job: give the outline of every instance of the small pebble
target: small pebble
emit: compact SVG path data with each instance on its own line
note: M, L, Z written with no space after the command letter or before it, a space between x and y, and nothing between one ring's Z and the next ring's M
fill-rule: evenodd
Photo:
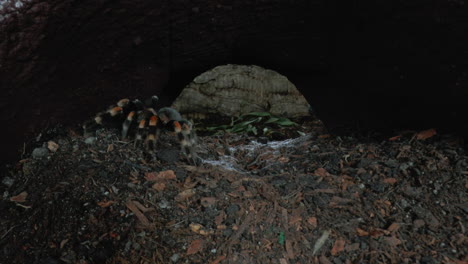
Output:
M117 194L119 193L119 189L113 185L112 184L111 188L114 193Z
M14 183L14 179L9 177L4 177L2 181L2 185L3 184L8 187L11 187Z
M90 144L94 144L97 139L96 137L89 137L87 138L86 138L84 142L87 144L92 145Z
M132 249L138 250L142 247L141 246L139 243L133 242L132 247L134 248Z
M169 207L169 202L166 200L161 200L158 204L161 209L165 209Z
M178 261L180 257L179 254L173 254L170 258L173 263L174 261L174 263Z
M124 251L127 252L131 249L132 242L130 241L129 241L125 244Z
M32 157L35 159L39 159L43 158L47 156L49 152L47 148L43 147L39 147L41 148L35 148L32 153Z
M401 206L404 208L410 207L410 204L404 199L402 199L399 201Z

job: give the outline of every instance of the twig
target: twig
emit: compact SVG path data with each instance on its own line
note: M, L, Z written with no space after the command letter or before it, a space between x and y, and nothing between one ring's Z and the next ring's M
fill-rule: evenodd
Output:
M133 163L127 160L125 160L124 163L131 166L135 168L137 168L141 170L149 170L152 169L146 166L144 166L137 164Z
M0 239L1 240L3 240L9 232L13 230L14 228L18 226L17 224L16 226L12 226L9 230L7 230L5 234L4 233Z
M326 230L322 233L322 235L316 242L313 250L312 255L316 255L316 254L321 248L324 245L328 238L330 234L330 231Z

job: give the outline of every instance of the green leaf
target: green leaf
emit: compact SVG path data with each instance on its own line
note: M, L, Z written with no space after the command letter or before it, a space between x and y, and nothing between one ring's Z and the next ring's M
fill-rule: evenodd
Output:
M252 123L257 122L261 120L261 118L255 118L255 119L244 121L235 125L236 126L245 126Z
M281 118L276 122L275 123L281 126L289 126L298 125L294 122L293 122L287 118Z
M228 129L231 126L227 125L219 125L221 126L208 127L205 129L209 131L222 130Z
M301 131L297 131L297 132L300 136L304 136L307 134Z
M245 114L242 116L258 116L260 117L271 116L271 114L267 112L253 112Z
M247 131L247 132L251 132L255 135L257 135L257 128L251 125L249 125Z
M232 126L237 122L241 120L241 118L236 118L236 119L233 117L231 117L230 127L231 126Z
M234 125L230 130L231 130L231 132L236 133L243 132L241 131L246 131L247 129L247 125Z
M253 131L254 135L258 135L258 132L256 127L253 127Z
M270 123L274 123L278 121L279 120L281 119L277 117L271 117L264 123L266 124Z
M280 232L278 236L278 243L283 246L285 242L285 236L284 232Z

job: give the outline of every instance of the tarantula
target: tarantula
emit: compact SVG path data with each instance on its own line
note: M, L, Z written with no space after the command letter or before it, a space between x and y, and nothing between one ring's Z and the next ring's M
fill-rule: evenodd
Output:
M179 112L172 108L166 107L160 109L156 112L156 105L159 99L157 96L153 96L144 103L137 99L132 101L126 98L118 101L117 104L110 107L105 111L97 113L93 120L86 122L83 126L85 133L100 127L121 126L121 136L122 140L126 140L132 131L134 134L134 144L135 148L143 142L147 151L155 151L158 140L162 129L168 128L172 128L176 134L182 150L190 162L197 164L198 158L194 149L196 142L196 138L191 122L182 118Z

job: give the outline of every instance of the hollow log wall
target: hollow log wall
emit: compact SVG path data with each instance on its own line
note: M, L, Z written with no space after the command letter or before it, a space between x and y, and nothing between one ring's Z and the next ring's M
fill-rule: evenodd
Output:
M217 65L228 63L254 64L275 70L287 76L305 96L328 127L332 129L348 126L388 131L399 127L426 128L435 127L442 130L464 132L468 121L464 112L468 92L467 67L468 55L468 10L464 1L358 1L342 3L335 1L293 0L186 1L178 0L130 1L92 0L61 0L22 2L1 1L0 20L0 110L2 149L1 162L10 161L18 157L18 149L26 142L33 140L38 133L59 123L71 128L121 97L143 97L158 93L166 104L175 98L184 86L197 75Z

